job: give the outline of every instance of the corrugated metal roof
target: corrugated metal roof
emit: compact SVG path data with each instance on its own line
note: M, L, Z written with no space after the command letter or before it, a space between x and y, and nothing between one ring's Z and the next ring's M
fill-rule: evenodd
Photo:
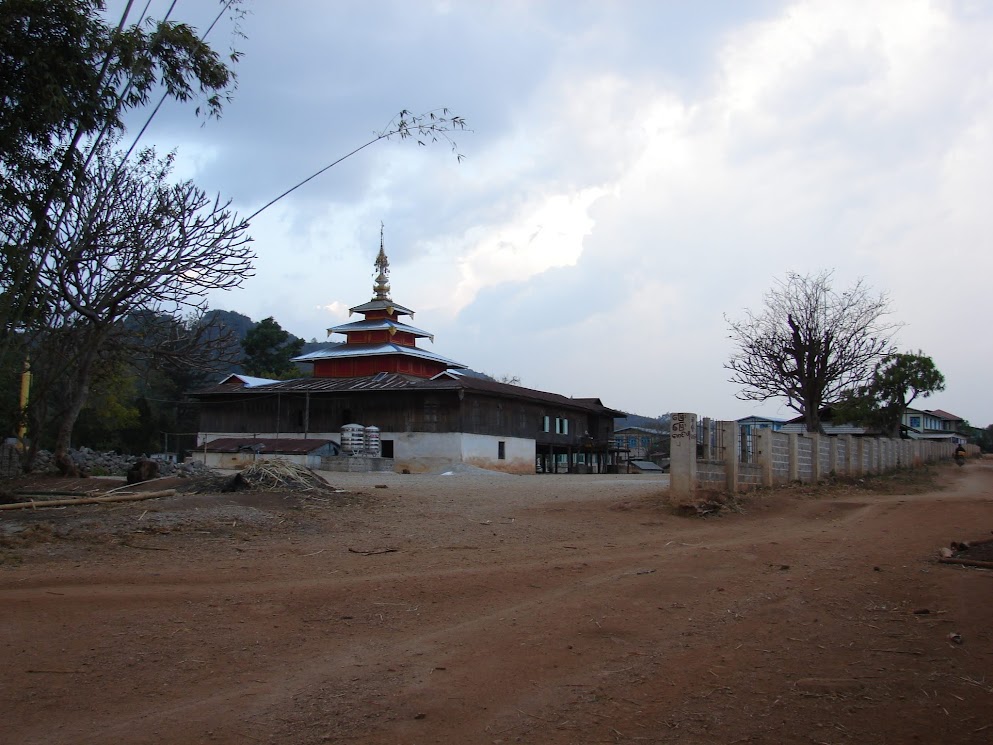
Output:
M253 387L278 382L274 379L270 379L239 374L230 374L221 381L220 385L229 385L234 381L241 381L247 387Z
M456 381L452 381L453 385L468 390L473 390L508 397L517 397L540 401L565 407L576 408L598 413L609 414L615 417L623 417L624 413L605 406L595 398L573 398L553 393L525 388L521 386L476 378L467 375Z
M634 426L628 426L620 429L616 429L614 433L616 435L622 435L628 433L637 433L653 435L660 435L664 433L660 430Z
M473 391L508 398L518 398L620 418L624 414L603 405L593 398L576 399L556 394L469 376L452 377L446 376L429 379L393 373L387 374L381 373L373 376L346 378L303 378L273 383L269 385L246 388L214 387L196 392L191 395L200 396L221 394L248 395L287 393L312 393L400 391L413 390L432 391Z
M311 362L315 357L321 359L328 350L338 347L343 346L344 342L328 342L326 346L303 355L294 358L290 361L299 362Z
M863 435L868 433L867 427L845 423L836 425L822 422L821 426L825 434L832 435L850 434L857 435ZM793 433L806 434L806 425L803 423L789 423L782 426L778 431L786 434Z
M943 410L938 409L934 410L929 410L926 412L946 420L957 421L964 421L963 418Z
M385 344L363 345L342 344L336 347L320 350L301 357L297 357L292 361L311 362L322 360L339 359L353 357L371 357L393 355L399 355L439 362L454 367L466 368L464 364L446 358L432 352L415 347L411 347L390 343Z
M235 388L216 386L196 392L192 395L205 395L223 393L241 394L315 392L323 392L373 390L398 390L417 387L416 384L424 379L398 374L381 375L352 378L338 378L310 377L276 382L268 385L250 388Z
M387 319L373 319L371 320L364 320L333 327L329 329L329 333L345 333L355 331L363 331L388 330L392 328L400 332L405 332L417 336L431 339L433 341L434 337L432 333L411 326Z
M364 313L372 311L381 310L391 311L399 315L410 315L412 318L415 312L388 299L374 299L361 305L350 308L350 313Z

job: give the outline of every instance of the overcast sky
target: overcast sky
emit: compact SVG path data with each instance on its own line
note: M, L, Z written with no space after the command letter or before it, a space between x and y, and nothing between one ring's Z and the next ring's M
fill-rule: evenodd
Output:
M455 134L462 164L445 143L421 148L410 142L380 142L324 174L252 221L258 272L242 289L212 297L213 307L276 320L293 335L324 341L328 327L346 321L348 308L369 300L382 221L395 301L417 311L413 324L437 334L429 349L491 375L518 375L525 386L575 396L598 396L609 406L647 415L686 410L723 420L753 414L793 416L781 402L740 402L723 366L732 351L725 319L758 307L777 277L832 269L839 291L861 278L889 296L900 349L929 353L946 376L948 390L914 404L951 411L982 427L993 421L988 381L993 364L993 342L986 328L993 235L993 4L979 0L955 2L827 0L817 2L636 0L380 1L254 0L241 24L239 86L221 121L200 126L190 109L170 108L158 119L149 141L179 153L181 173L226 196L246 216L297 181L367 141L402 108L421 113L444 106L464 117L472 131ZM212 2L185 0L176 14L202 26ZM222 51L233 41L228 29L218 28L208 40Z

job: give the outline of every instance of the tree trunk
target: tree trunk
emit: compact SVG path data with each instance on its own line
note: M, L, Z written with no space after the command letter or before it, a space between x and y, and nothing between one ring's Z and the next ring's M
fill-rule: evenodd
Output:
M87 399L94 361L101 341L99 337L86 341L80 358L75 377L75 385L70 393L71 399L70 404L59 421L56 436L53 456L55 464L61 475L68 477L80 477L80 471L69 455L72 432L79 415Z
M820 417L819 406L813 401L808 399L804 401L804 416L806 431L810 433L823 433Z

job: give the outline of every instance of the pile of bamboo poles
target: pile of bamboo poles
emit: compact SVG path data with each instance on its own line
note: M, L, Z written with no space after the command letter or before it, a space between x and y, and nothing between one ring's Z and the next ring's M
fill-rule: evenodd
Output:
M331 489L330 485L310 468L281 459L267 459L258 461L238 475L246 488L263 491L318 491L325 492Z

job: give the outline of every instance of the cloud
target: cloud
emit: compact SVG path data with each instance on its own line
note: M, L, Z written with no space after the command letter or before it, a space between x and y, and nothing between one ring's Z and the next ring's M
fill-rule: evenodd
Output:
M521 375L527 385L600 397L612 405L650 413L693 407L715 417L749 414L756 406L736 401L722 366L730 351L723 317L760 304L764 291L787 272L834 268L839 287L862 277L892 298L896 318L906 322L898 343L932 353L949 378L949 390L932 403L980 421L993 421L982 372L993 360L991 345L964 344L947 329L960 327L993 270L986 202L993 151L993 17L983 4L922 2L599 3L545 2L342 5L262 4L252 14L238 97L219 125L181 132L191 171L248 210L354 147L399 109L450 106L474 129L455 138L468 159L459 165L446 147L380 142L315 180L252 224L260 256L258 276L225 304L258 317L272 315L297 335L322 337L334 314L367 298L382 220L395 300L418 311L418 326L437 332L437 352L489 371ZM167 142L181 122L167 117L159 133Z

